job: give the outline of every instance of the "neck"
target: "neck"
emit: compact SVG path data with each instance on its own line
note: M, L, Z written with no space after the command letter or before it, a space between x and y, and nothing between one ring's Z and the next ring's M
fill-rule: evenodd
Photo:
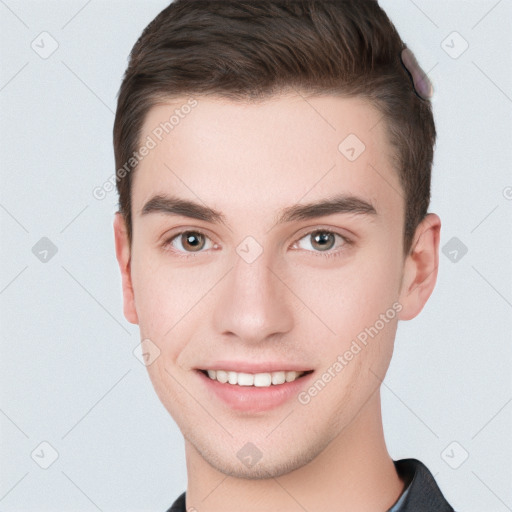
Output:
M238 512L242 509L248 512L267 510L278 510L282 512L308 510L319 510L343 512L373 511L385 511L393 505L404 489L404 484L396 472L393 462L386 449L382 425L380 395L378 390L360 411L354 420L340 432L318 456L305 466L277 478L253 480L230 477L216 470L203 459L190 442L186 441L186 453L188 480L186 499L187 511L196 509L202 512Z

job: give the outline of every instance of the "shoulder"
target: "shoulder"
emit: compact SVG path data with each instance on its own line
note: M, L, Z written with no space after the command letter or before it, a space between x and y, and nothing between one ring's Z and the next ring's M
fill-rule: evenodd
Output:
M394 461L395 466L399 475L407 482L407 493L399 507L397 512L455 512L451 505L447 502L429 469L419 460L410 458ZM166 512L186 512L185 501L186 494L184 491Z
M176 500L166 512L186 512L185 499L186 494L184 491Z
M428 512L454 512L454 510L444 497L432 474L429 470L420 460L410 458L394 461L395 466L399 475L408 483L407 494L402 505L399 509L400 512Z

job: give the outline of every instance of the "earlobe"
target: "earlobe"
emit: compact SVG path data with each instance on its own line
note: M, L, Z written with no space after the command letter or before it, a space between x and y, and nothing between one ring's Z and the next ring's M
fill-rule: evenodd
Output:
M125 318L132 324L138 324L138 317L136 312L133 288L131 274L131 250L127 232L125 219L121 213L116 212L113 225L114 229L116 256L120 270L122 279L123 302L124 314Z
M399 315L399 320L409 320L415 317L420 313L434 289L437 277L439 260L439 246L441 222L439 217L435 214L428 214L417 227L411 250L405 261L404 266L402 284L400 292L400 302L403 307Z

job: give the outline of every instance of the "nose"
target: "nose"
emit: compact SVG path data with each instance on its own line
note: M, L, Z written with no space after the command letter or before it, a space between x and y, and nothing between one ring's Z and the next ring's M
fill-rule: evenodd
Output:
M243 342L252 344L265 341L274 336L278 337L292 329L293 321L293 314L292 305L293 295L288 289L278 271L273 269L273 260L264 251L254 262L248 263L239 257L235 258L234 266L223 281L219 293L218 299L215 305L213 323L217 333L224 336L230 336Z

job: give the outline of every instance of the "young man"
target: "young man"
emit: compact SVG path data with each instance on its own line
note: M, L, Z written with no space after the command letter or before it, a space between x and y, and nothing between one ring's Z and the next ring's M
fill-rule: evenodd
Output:
M376 1L278 0L176 0L147 27L134 48L120 91L114 133L120 210L114 220L116 253L122 275L125 317L139 327L149 375L160 399L181 430L185 439L188 486L169 511L452 511L427 468L416 459L392 461L383 436L379 390L391 359L398 321L416 317L434 289L437 274L440 219L428 211L435 130L427 85L396 31Z

